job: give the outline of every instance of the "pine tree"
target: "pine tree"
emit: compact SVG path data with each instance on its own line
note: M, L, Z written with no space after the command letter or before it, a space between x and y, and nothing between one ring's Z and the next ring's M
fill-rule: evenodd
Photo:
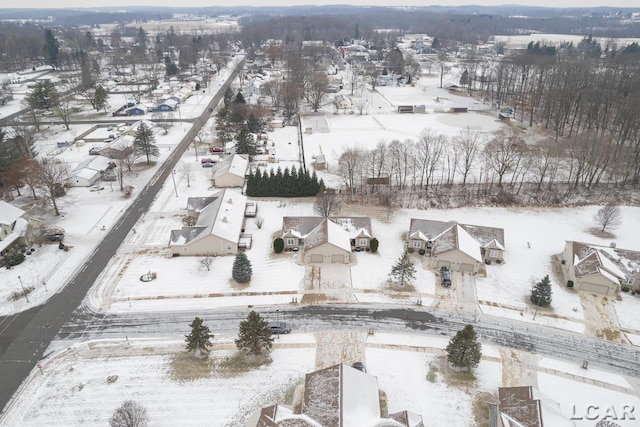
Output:
M248 127L246 125L242 125L239 132L236 137L236 154L247 154L253 157L256 153L256 143L253 135L249 133Z
M136 132L134 141L134 145L136 153L146 156L147 162L148 164L151 163L150 157L153 156L157 157L161 154L158 148L155 144L155 136L152 129L143 122L141 122Z
M208 347L212 345L210 340L214 337L210 332L209 327L205 326L202 319L196 316L190 325L191 329L190 334L185 336L186 345L185 347L187 351L195 351L196 355L203 353L208 351Z
M238 349L243 350L248 354L260 355L264 350L269 351L272 346L273 340L267 321L261 318L259 314L254 311L251 311L246 320L240 323L239 335L235 342Z
M53 33L51 29L45 29L45 39L44 54L45 60L47 64L53 67L57 67L58 63L58 57L60 44Z
M246 283L251 280L252 272L252 268L251 264L249 260L244 252L238 252L235 258L232 269L232 276L235 281L239 283Z
M238 91L238 92L233 102L237 104L245 104L246 102L246 101L241 91Z
M224 95L223 96L223 102L225 107L227 107L230 105L233 98L233 92L231 88L231 87L228 86L225 91Z
M552 291L551 284L548 274L540 282L536 282L532 290L530 299L532 303L541 306L547 306L551 304L552 298Z
M458 331L454 337L450 341L446 348L448 361L453 367L469 369L474 368L479 364L481 357L481 344L478 342L476 333L472 325L466 325L462 330Z
M396 264L392 268L390 275L392 278L400 282L400 285L404 285L412 281L415 277L416 270L412 259L409 253L405 250L401 257L397 260Z
M261 128L259 120L255 117L255 116L253 112L251 112L247 121L247 126L250 132L255 133L259 133Z

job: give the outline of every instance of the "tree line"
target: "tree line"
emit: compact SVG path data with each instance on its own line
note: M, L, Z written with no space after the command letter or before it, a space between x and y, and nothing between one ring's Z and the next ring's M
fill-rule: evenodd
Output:
M286 166L283 171L279 166L276 172L272 169L267 173L257 169L255 173L249 174L247 177L246 194L251 197L298 197L315 196L321 189L324 185L323 181L318 179L315 170L312 175L305 169L298 169L294 166L290 169Z

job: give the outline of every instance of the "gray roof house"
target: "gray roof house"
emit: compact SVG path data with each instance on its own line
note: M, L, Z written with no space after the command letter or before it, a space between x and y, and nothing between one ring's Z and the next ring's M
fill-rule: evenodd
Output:
M349 263L351 259L351 252L369 251L372 234L371 220L367 217L334 217L330 218L316 217L283 217L282 236L286 251L301 251L301 260L305 263Z
M424 427L422 416L406 411L387 415L382 413L377 381L376 377L343 364L339 364L310 373L306 375L301 412L297 413L282 405L274 405L263 408L256 423L247 424L253 427L374 427Z
M504 262L504 229L497 228L448 222L419 219L413 218L410 223L407 245L409 251L417 251L429 257L429 264L435 267L447 266L453 270L474 273L482 272L485 264L500 264Z

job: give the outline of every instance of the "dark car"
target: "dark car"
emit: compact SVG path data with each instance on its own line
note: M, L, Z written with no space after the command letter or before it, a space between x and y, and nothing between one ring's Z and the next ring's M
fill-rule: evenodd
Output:
M451 272L449 267L445 266L443 266L440 271L441 279L441 284L443 287L447 287L451 286Z
M361 362L354 362L352 366L353 368L361 371L366 373L366 370L365 365Z

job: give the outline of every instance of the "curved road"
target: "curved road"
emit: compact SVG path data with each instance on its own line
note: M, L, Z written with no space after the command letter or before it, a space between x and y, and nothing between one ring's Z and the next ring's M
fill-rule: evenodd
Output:
M196 315L204 319L214 333L237 334L240 321L245 319L250 310L255 310L264 317L275 320L277 308L279 318L293 324L294 331L311 332L330 329L367 331L372 328L378 331L452 336L466 324L472 324L483 342L522 350L581 363L585 359L593 366L614 370L629 376L640 377L640 348L588 337L579 334L525 322L487 315L433 310L429 308L411 309L377 305L351 305L248 307L176 312L148 312L140 313L98 314L84 308L78 311L75 318L61 329L57 339L76 340L82 341L94 339L124 339L128 337L182 337L188 330L188 325Z
M14 393L42 357L44 352L61 327L71 319L74 311L81 303L87 293L131 229L148 209L182 155L194 138L210 117L209 108L214 109L222 98L226 87L233 81L244 64L246 59L242 59L211 101L200 117L194 121L193 125L176 148L114 226L106 235L103 240L89 256L85 264L66 285L64 289L49 300L46 304L15 315L0 318L0 396L0 407L4 409Z

